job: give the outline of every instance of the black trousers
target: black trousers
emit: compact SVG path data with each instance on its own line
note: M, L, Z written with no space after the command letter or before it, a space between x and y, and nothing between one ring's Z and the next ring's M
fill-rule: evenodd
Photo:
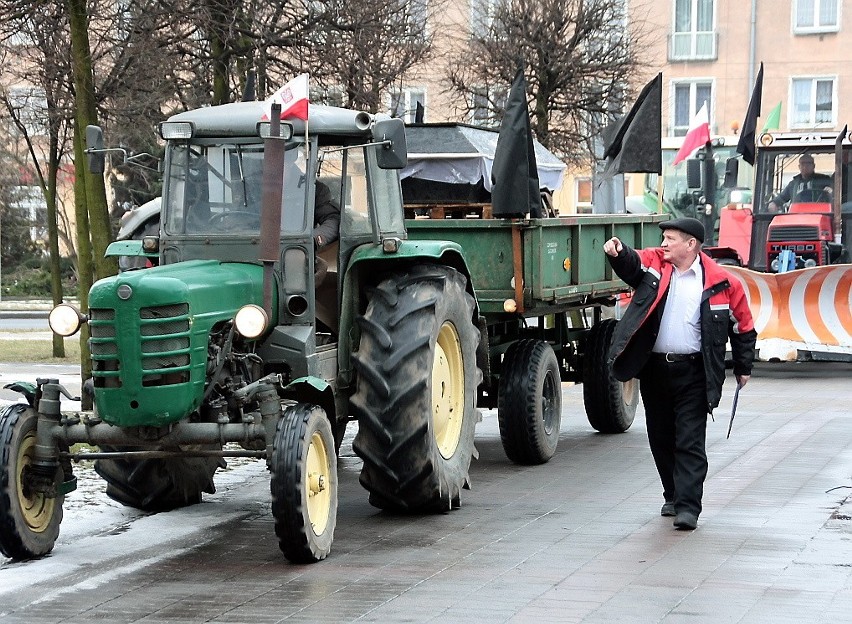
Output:
M647 429L650 447L662 483L665 502L674 502L676 512L689 512L698 516L702 508L703 484L709 468L705 449L707 418L706 383L702 357L687 361L667 362L663 357L652 355L640 374L640 390L646 414Z

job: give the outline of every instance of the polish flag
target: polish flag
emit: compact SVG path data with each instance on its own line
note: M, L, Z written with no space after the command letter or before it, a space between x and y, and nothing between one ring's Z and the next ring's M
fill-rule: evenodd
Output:
M711 140L709 125L709 118L707 110L706 100L695 117L691 120L688 131L685 137L682 145L678 151L673 162L673 166L677 165L681 162L693 156L696 151Z
M280 119L295 118L303 120L308 120L309 88L308 77L310 76L306 73L298 76L291 80L266 100L264 102L264 113L262 119L268 121L271 117L271 110L273 103L279 103L281 107Z

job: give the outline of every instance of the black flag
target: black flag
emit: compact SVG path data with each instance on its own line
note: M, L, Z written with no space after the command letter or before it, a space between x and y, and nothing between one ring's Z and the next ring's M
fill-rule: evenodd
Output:
M524 217L528 212L533 219L542 217L541 199L533 139L530 124L526 95L526 83L522 66L518 71L512 85L499 133L491 175L492 181L492 214L498 217Z
M620 173L651 172L660 174L662 170L661 117L662 74L658 73L656 77L646 84L629 112L605 131L605 138L609 140L603 157L608 160L603 176L607 178Z
M755 138L758 118L760 114L762 99L763 69L763 63L761 62L745 118L741 130L739 139L737 145L736 152L742 155L744 160L754 166L755 156Z

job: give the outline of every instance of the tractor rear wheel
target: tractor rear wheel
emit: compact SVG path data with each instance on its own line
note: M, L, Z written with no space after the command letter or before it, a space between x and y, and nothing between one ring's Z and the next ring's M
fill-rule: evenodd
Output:
M0 409L0 554L18 560L40 557L51 552L58 537L63 511L64 495L53 497L31 490L28 486L25 474L35 458L37 413L27 405L13 404ZM56 485L62 480L62 470L57 466Z
M626 382L620 382L613 376L611 367L608 361L608 353L617 321L613 319L605 319L594 325L588 333L583 361L583 390L585 407L590 426L602 433L621 433L627 431L633 423L639 399L638 380L632 379Z
M222 457L174 457L169 458L99 460L95 462L95 471L107 481L106 495L124 505L145 511L157 512L172 510L201 502L202 493L215 493L213 476L217 468L227 465ZM134 447L116 447L101 445L100 449L104 452L146 450Z
M336 521L338 501L337 466L334 435L325 411L318 406L298 404L286 409L277 426L270 463L271 477L272 514L275 519L275 530L282 551L287 559L294 563L311 563L324 559L330 553Z
M501 370L498 398L498 418L502 444L508 458L514 462L526 465L546 463L555 453L560 430L561 414L561 380L558 360L551 346L546 341L525 339L513 343L506 352Z
M354 362L358 375L357 390L352 399L353 412L358 416L359 426L352 448L364 462L359 482L370 492L370 503L377 507L397 511L444 511L460 506L460 489L469 486L469 466L474 453L474 429L480 416L475 405L481 374L475 363L480 332L474 323L474 299L466 290L466 277L450 267L423 264L384 280L373 291L365 314L358 318L362 336Z

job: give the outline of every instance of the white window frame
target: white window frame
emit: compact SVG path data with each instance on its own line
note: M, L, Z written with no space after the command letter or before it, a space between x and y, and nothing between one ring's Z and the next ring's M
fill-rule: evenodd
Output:
M48 106L44 89L38 86L12 86L8 91L8 99L16 113L16 117L21 121L30 137L49 135L48 118Z
M344 107L346 98L345 90L342 86L336 85L323 89L311 89L311 101L329 106L340 107Z
M798 25L799 8L802 0L793 0L792 5L791 26L794 34L813 34L833 32L839 32L842 16L841 14L843 2L839 0L809 0L813 5L813 23L809 25ZM834 3L836 20L834 24L822 25L818 24L820 12L823 5L830 2Z
M717 0L712 0L712 14L710 30L698 30L698 0L689 0L692 9L689 30L677 31L677 0L672 0L672 25L669 46L669 60L701 60L716 59L718 54L717 17ZM683 49L685 40L688 44L688 50ZM709 40L709 49L707 48Z
M391 91L388 97L388 103L387 110L389 115L393 116L394 114L408 123L414 123L416 114L416 105L418 101L422 104L425 111L427 100L427 89L424 87L408 87L400 90L395 89ZM402 105L403 111L393 111L394 101L397 97Z
M574 179L574 196L575 212L578 214L590 214L593 212L594 204L594 179L588 176L576 176ZM586 183L590 186L591 197L588 202L580 200L580 184Z
M415 33L422 31L424 37L429 35L429 4L428 0L405 0L404 4L405 16L405 22L410 32Z
M477 38L483 38L487 36L493 22L498 6L504 0L469 0L470 14L470 32L472 37Z
M697 86L710 86L710 93L708 115L711 131L714 126L714 121L716 90L716 83L715 78L707 78L694 78L674 80L670 81L670 90L669 97L671 113L669 131L670 136L684 136L688 129L688 125L695 116L700 108L700 104L697 101ZM689 85L689 108L687 126L676 126L676 92L677 86ZM682 134L676 134L677 130L683 130Z
M492 101L498 102L502 101L504 109L508 101L509 91L508 87L481 87L474 87L474 91L471 95L471 110L469 114L469 122L474 125L484 126L488 127L498 125L499 121L499 117L496 110L493 109L487 104ZM480 98L486 98L486 106L478 106L476 101Z
M821 76L791 76L789 86L788 105L788 127L792 129L813 128L831 128L836 127L838 115L838 75L823 75ZM816 88L819 81L832 81L831 114L831 121L816 122ZM797 81L811 81L809 108L809 120L805 122L795 122L795 116L797 105L795 98L794 84Z

